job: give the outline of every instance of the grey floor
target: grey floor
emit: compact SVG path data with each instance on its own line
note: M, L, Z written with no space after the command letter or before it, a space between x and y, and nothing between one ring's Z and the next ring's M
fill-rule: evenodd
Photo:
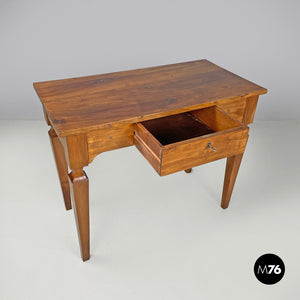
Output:
M73 213L65 210L47 134L47 126L41 121L0 121L0 158L1 162L0 193L0 299L106 299L136 299L140 300L179 299L231 299L287 299L291 300L300 298L299 274L300 270L300 177L299 140L300 122L257 122L251 125L250 136L229 209L223 211L220 206L225 159L195 168L191 174L179 173L160 178L148 163L134 147L104 153L96 158L86 170L90 180L91 248L92 258L86 263L81 262ZM277 254L285 261L286 274L278 284L271 286L264 285L257 281L253 273L254 262L261 255L270 252Z

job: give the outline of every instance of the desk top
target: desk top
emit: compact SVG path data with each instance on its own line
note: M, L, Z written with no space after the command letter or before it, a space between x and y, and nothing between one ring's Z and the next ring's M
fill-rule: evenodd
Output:
M61 137L93 130L113 123L126 122L137 122L195 109L206 103L212 103L219 100L264 94L267 90L228 71L206 60L194 61L141 69L98 75L75 78L34 83L34 87L55 128Z

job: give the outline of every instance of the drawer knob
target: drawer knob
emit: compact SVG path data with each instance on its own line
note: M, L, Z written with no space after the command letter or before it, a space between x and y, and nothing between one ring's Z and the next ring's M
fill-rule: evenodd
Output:
M212 145L210 141L208 141L206 148L207 149L211 149L213 151L217 151L217 148L213 146Z

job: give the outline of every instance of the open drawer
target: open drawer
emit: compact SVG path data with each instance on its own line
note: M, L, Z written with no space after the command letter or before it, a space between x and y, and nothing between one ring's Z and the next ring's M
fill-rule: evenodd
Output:
M212 106L206 108L156 119L150 120L135 124L134 133L134 142L136 146L157 172L161 176L184 170L219 159L243 153L247 142L249 128L233 118L217 106Z

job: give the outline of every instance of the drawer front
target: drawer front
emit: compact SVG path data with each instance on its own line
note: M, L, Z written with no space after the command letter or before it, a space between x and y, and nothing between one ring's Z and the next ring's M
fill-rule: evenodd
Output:
M244 152L248 137L248 128L240 130L217 135L195 141L192 141L164 149L162 154L160 175L163 176L190 168L216 160L242 153Z
M134 144L157 172L161 176L166 175L187 169L219 159L243 153L247 142L249 128L227 114L218 107L211 107L195 111L193 111L182 116L160 119L134 124ZM199 126L208 131L192 137L190 133L195 131L194 129ZM174 140L175 137L175 142L170 141L170 136Z

